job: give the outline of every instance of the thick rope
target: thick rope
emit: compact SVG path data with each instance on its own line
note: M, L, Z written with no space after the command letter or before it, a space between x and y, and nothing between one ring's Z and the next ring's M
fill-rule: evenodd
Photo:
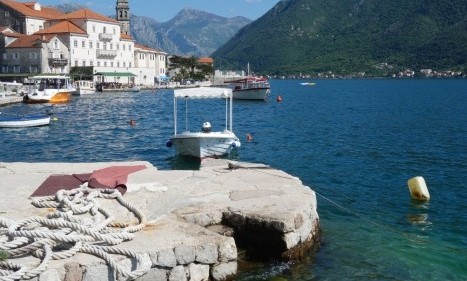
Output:
M33 199L32 204L39 208L53 208L58 209L46 217L34 217L19 221L11 221L0 217L0 250L6 251L10 259L28 255L32 255L42 260L36 267L20 265L5 261L0 262L0 281L10 281L22 279L31 279L36 277L46 270L51 260L71 258L79 252L91 254L104 259L109 266L117 273L128 279L135 279L147 273L152 265L149 258L145 258L139 253L110 246L118 245L124 241L132 240L137 232L144 228L147 220L145 215L137 208L126 201L117 189L91 189L85 184L79 188L71 190L59 190L56 195ZM138 221L136 225L118 223L114 222L108 211L100 207L97 198L119 201L117 202L134 214ZM137 262L136 270L131 271L124 269L110 254L120 255L133 259Z

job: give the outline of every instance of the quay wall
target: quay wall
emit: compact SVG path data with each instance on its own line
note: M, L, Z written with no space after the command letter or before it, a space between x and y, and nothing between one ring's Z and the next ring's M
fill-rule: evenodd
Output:
M0 197L0 247L13 254L4 263L2 269L14 274L23 274L20 279L43 280L212 280L228 280L234 278L238 270L238 251L244 248L248 257L257 260L299 260L318 245L319 221L315 193L295 177L262 164L236 162L210 159L202 163L200 170L158 170L148 162L66 163L0 163L0 189L5 196ZM80 188L67 191L62 190L52 196L31 197L32 193L52 176L80 175L115 166L131 167L144 165L143 169L128 175L125 195L113 197L115 191L90 190L85 183ZM33 238L45 250L14 256L16 251L31 247L32 238L24 245L7 245L9 241L22 241L31 234L38 235L42 231L56 233L52 238ZM5 263L21 265L28 269L5 268ZM78 202L76 206L63 205L68 202ZM63 239L75 239L79 236L81 240L72 242ZM53 241L50 252L45 244ZM50 227L56 223L64 227ZM77 212L85 207L90 207L85 211Z

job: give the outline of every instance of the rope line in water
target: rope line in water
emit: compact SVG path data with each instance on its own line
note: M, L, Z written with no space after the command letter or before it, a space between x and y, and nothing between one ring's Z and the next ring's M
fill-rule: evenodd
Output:
M333 205L339 208L352 215L380 228L391 232L399 235L407 239L418 243L429 244L429 241L418 237L415 235L410 234L380 223L373 220L359 213L341 205L318 192L313 188L312 188L315 193L319 196ZM244 166L230 162L228 164L230 170L236 169L240 169L253 170L257 172L264 173L269 175L278 177L282 178L291 179L291 177L283 176L271 173L269 173L264 169L273 169L269 166L259 167L252 167ZM452 247L444 246L441 247L431 244L430 243L431 247L437 248L441 250L447 250L465 253L467 250ZM332 191L331 192L345 199L353 201L353 199L345 196L339 193Z
M131 280L138 278L148 272L152 265L149 258L138 253L132 251L110 246L116 245L134 238L134 233L144 229L147 220L145 215L138 209L124 200L120 192L115 189L89 189L86 183L79 188L72 190L60 190L56 195L33 199L32 204L39 208L57 208L56 212L49 214L47 218L39 217L30 218L20 221L11 221L0 217L0 249L8 254L8 258L14 258L30 254L42 260L39 264L33 268L29 265L16 264L9 261L0 261L0 281L11 281L21 279L31 279L36 277L46 270L51 259L59 260L72 257L80 252L94 255L101 258L118 274ZM137 225L132 225L112 222L113 218L109 214L109 212L98 205L97 198L110 199L115 200L135 215L138 221ZM136 260L136 268L132 271L127 270L117 263L110 254L125 256ZM59 247L59 251L53 252L53 247ZM97 246L96 244L108 246Z

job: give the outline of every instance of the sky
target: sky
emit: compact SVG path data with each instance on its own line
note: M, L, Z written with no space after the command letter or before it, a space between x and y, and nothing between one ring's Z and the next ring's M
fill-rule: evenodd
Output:
M228 17L242 16L255 21L273 7L279 0L163 0L129 0L130 8L130 12L138 16L144 16L152 18L159 22L165 22L171 19L180 11L185 8L192 8L208 12L219 16ZM94 11L107 16L115 14L116 0L35 0L45 6L54 6L66 3L74 3L86 6ZM31 1L19 0L19 2L29 2Z

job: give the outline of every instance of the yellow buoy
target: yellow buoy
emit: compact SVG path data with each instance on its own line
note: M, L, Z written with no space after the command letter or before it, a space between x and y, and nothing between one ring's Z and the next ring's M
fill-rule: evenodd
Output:
M412 198L418 200L422 200L426 201L430 199L430 195L424 179L424 178L420 176L416 176L408 180L408 187Z

